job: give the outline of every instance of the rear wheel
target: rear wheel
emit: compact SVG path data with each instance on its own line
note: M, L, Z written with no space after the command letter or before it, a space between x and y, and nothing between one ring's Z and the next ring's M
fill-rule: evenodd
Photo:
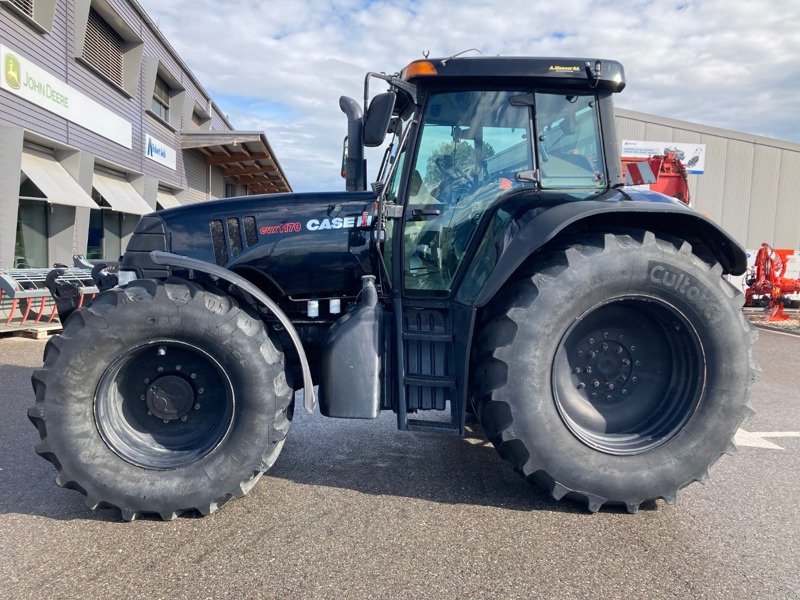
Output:
M742 295L722 279L719 265L709 265L693 254L688 243L657 238L650 232L592 235L539 257L531 269L534 275L506 286L487 310L477 348L473 385L479 417L494 446L524 477L545 487L557 500L567 496L583 502L593 512L606 503L625 505L632 513L645 501L662 498L672 502L678 489L696 480L706 480L708 467L733 446L731 439L742 421L751 412L745 401L755 372L750 352L755 335L741 313Z
M167 520L191 509L209 515L231 497L245 495L276 459L289 427L291 391L285 379L282 353L275 347L259 317L223 293L175 278L164 282L145 280L104 292L88 307L68 317L63 334L51 340L45 349L44 366L32 375L37 404L28 412L42 439L36 450L58 468L58 484L84 493L89 508L117 507L127 521L144 514L156 514Z

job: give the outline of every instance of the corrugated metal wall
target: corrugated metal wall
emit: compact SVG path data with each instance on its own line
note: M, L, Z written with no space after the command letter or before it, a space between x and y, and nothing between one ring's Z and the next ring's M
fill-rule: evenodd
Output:
M617 108L617 130L620 141L624 139L650 141L701 143L706 145L705 174L689 176L690 191L694 208L717 222L747 248L758 248L763 241L778 247L800 248L800 145L787 142Z

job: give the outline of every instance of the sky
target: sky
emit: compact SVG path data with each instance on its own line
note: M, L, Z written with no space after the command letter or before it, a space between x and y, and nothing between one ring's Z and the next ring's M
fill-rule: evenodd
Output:
M345 189L340 175L342 139L346 132L346 120L337 103L341 94L363 99L363 79L367 71L397 72L429 50L431 57L444 57L475 47L484 55L571 56L616 59L624 64L628 85L614 100L618 107L800 143L800 0L509 0L493 2L489 0L138 0L237 129L265 131L294 191ZM379 160L371 153L369 175L374 178Z

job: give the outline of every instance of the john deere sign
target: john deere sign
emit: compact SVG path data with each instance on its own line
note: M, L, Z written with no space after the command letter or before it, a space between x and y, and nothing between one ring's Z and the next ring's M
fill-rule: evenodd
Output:
M2 67L1 88L51 112L117 143L127 148L132 148L132 127L130 123L38 66L4 45L0 45L0 63Z

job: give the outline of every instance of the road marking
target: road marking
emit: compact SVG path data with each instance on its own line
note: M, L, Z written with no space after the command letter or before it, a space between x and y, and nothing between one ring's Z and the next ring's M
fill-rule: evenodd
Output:
M735 435L734 440L737 446L745 446L754 447L777 450L783 450L784 448L764 438L800 438L800 431L753 432L749 432L743 429L739 429Z

